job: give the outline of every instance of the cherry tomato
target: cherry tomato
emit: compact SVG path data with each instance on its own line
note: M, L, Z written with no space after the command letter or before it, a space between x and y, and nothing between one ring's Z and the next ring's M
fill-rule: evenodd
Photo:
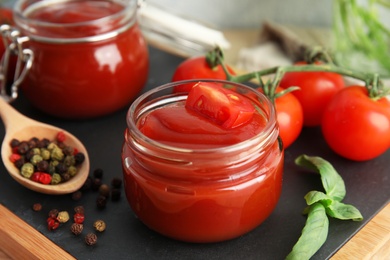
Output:
M202 82L203 83L198 83L192 86L186 101L186 108L190 109L200 114L205 117L209 118L218 124L225 128L234 128L244 124L252 119L255 109L249 99L231 90L224 88L219 84Z
M344 81L342 76L336 73L326 72L289 72L284 75L280 83L280 86L285 89L292 86L297 86L302 89L291 93L298 99L302 106L304 118L304 126L320 126L322 115L325 108L334 95L345 86ZM306 64L304 62L296 63L297 66Z
M369 98L367 88L360 86L353 86L345 88L336 94L325 110L322 120L322 130L325 140L336 153L348 159L358 161L363 161L372 159L384 153L390 147L390 102L387 98L382 98L376 101Z
M198 57L192 57L187 59L180 64L176 69L172 78L172 81L177 81L195 79L215 79L226 80L227 78L225 73L221 65L211 68L207 62L205 56L200 56ZM175 92L188 92L193 85L191 83L187 85L180 85L175 88ZM228 67L229 73L234 74L234 70Z
M300 103L296 97L290 92L275 99L275 106L277 114L277 119L279 126L279 134L283 142L284 149L288 147L297 139L301 132L303 125L303 112L302 107ZM284 91L284 89L280 87L277 87L276 92L277 93ZM258 88L258 91L263 93L262 88Z

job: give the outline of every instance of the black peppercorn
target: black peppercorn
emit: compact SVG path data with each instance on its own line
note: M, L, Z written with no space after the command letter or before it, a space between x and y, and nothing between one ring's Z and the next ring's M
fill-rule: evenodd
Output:
M102 184L102 183L101 179L97 178L93 178L92 181L92 189L93 191L97 191Z
M71 226L71 232L75 235L80 235L82 233L83 229L83 224L77 223L73 223Z
M57 164L55 168L57 173L62 174L67 173L68 167L63 163L61 162Z
M122 182L123 181L119 178L113 178L111 183L112 187L117 188L121 188Z
M85 236L85 240L86 244L91 246L96 244L97 240L97 238L96 234L92 233L90 233Z
M75 213L84 214L84 207L82 206L76 206L74 209Z
M10 146L13 148L14 148L18 146L19 146L20 142L19 140L14 138L14 140L13 138L10 142Z
M36 165L37 171L42 172L48 172L49 167L49 163L45 160L41 160L43 161L39 161Z
M29 147L28 143L26 141L22 141L22 143L21 141L17 148L18 153L24 155L26 152L30 150Z
M78 152L75 156L74 154L75 160L75 165L78 165L82 163L82 161L83 163L85 159L85 155L84 154L79 152L79 154Z
M21 168L25 163L26 161L24 157L21 157L21 158L15 161L14 164L16 168L21 169Z
M32 207L32 208L34 211L38 211L42 210L42 205L39 203L34 203Z
M121 196L121 190L116 188L112 188L114 189L111 189L111 200L114 201L119 201Z
M93 175L96 179L97 178L102 179L103 175L103 170L100 168L98 168L94 170Z
M57 209L53 209L51 210L50 210L48 214L49 218L56 218L59 212Z
M104 209L106 207L107 199L105 196L101 195L100 194L96 200L96 204L98 209Z

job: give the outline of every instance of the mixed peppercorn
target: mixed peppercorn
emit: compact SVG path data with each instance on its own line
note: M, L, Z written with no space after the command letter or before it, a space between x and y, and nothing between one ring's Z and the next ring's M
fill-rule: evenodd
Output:
M88 177L86 181L82 187L71 195L71 198L76 201L80 200L83 194L89 191L93 191L98 192L96 203L96 207L99 209L104 209L109 197L113 201L119 201L121 194L122 179L118 178L113 178L110 185L106 184L102 182L103 176L103 170L99 168L94 170L92 175ZM84 230L85 211L83 206L79 205L74 208L74 212L71 217L67 211L60 211L56 209L51 209L48 214L46 221L48 230L53 231L59 228L63 224L72 219L72 223L69 230L76 236L78 236L82 234ZM91 246L96 244L98 236L94 232L90 232L85 235L84 240L87 245ZM100 233L106 230L106 223L101 219L97 219L93 224L94 231ZM31 208L35 211L41 211L43 206L39 203L35 203Z
M22 176L36 182L44 184L58 184L67 181L76 175L78 171L78 167L84 162L85 155L77 150L78 149L65 144L66 137L65 133L61 131L56 136L55 140L50 140L46 138L39 139L34 137L29 140L25 140L21 141L16 139L11 140L10 145L12 149L12 153L10 157L11 162L19 169Z

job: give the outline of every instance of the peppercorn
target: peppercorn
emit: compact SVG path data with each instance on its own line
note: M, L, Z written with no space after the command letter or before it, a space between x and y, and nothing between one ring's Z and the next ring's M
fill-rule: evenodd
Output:
M122 182L123 181L119 178L113 178L111 182L112 187L117 188L121 188Z
M112 188L114 189L111 189L111 200L114 201L119 201L121 197L121 190L116 188Z
M29 146L27 142L25 141L21 141L23 142L20 142L17 148L18 153L23 155L29 150Z
M85 158L85 155L83 153L79 152L78 153L74 155L75 159L75 165L79 165L84 162Z
M43 160L42 156L38 154L36 154L32 156L30 160L30 161L34 166L38 164L39 162Z
M22 176L26 178L30 178L34 172L34 165L30 163L25 163L21 168L20 172Z
M74 209L75 213L84 214L84 207L82 206L76 206Z
M56 218L59 212L57 209L53 209L49 211L48 216L51 218Z
M33 210L37 212L41 210L42 210L42 205L39 203L34 203L32 207Z
M30 180L34 181L35 182L40 182L40 177L42 173L40 172L34 172L30 178Z
M66 223L69 219L69 213L66 211L62 211L60 212L59 212L57 216L57 220L61 223Z
M101 179L97 178L93 178L92 181L92 189L93 191L97 191L102 184L102 183Z
M60 223L59 222L56 218L49 217L47 220L48 229L50 230L54 230L58 228Z
M50 144L50 140L46 138L43 138L39 140L36 146L39 148L43 148L48 146Z
M101 195L100 194L96 200L96 204L98 209L104 209L106 207L107 199L105 196Z
M20 141L17 139L13 138L10 142L11 149L12 148L16 148L18 145L19 147Z
M62 179L60 174L56 173L55 173L52 175L51 184L55 185L56 184L62 183L61 182Z
M70 174L66 173L62 173L64 174L61 174L61 178L62 178L64 182L65 180L65 182L71 179L71 178Z
M63 149L64 154L67 156L71 156L73 157L74 148L73 148L70 146L65 146Z
M39 177L39 182L43 184L50 184L52 180L52 176L50 174L46 173L41 173Z
M63 154L62 149L57 146L56 147L55 146L51 152L51 157L53 160L62 161L64 157L64 152Z
M103 232L106 228L106 223L102 220L96 220L93 225L93 227L94 227L96 231Z
M82 193L79 189L78 191L76 191L72 193L72 200L77 201L79 201L82 197Z
M66 140L66 136L64 132L63 131L59 131L56 136L56 140L60 143L62 143Z
M105 196L107 198L109 197L110 193L110 187L106 184L102 184L99 188L99 194Z
M82 213L75 213L73 217L74 218L74 222L77 223L82 224L84 222L85 218L84 214Z
M97 238L96 234L92 233L88 233L85 237L85 241L87 245L91 246L96 244L97 240Z
M74 166L69 166L67 172L71 177L74 177L77 173L77 168Z
M31 149L36 147L38 142L39 142L39 139L36 137L32 137L29 141L28 139L28 144L30 148Z
M37 171L42 172L47 172L49 168L49 163L45 160L43 160L39 162L36 165L36 167Z
M41 152L40 153L44 161L45 160L49 160L51 155L51 154L49 150L45 148L41 148Z
M16 168L21 169L21 168L25 163L26 162L24 157L21 157L21 158L15 161L14 164Z
M55 170L57 173L62 174L67 173L68 168L67 167L65 164L66 163L59 162L56 166Z
M97 178L102 179L103 175L103 170L100 168L98 168L94 170L93 175L96 179Z
M75 235L80 235L82 233L83 229L83 224L75 223L74 222L71 226L71 228L70 228L72 233Z

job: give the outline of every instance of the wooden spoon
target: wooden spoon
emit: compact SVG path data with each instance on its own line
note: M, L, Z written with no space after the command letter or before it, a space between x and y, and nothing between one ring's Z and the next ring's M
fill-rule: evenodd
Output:
M5 126L6 132L1 148L1 154L3 162L10 175L18 182L29 189L42 193L55 195L72 193L80 188L86 180L89 174L90 163L87 151L83 144L74 136L68 132L62 129L46 124L34 120L24 116L18 112L11 106L0 96L0 116L3 120ZM66 136L66 144L77 149L85 155L85 160L81 165L76 175L66 182L54 185L49 184L47 185L36 182L22 176L19 171L10 160L12 152L10 145L10 141L14 138L21 140L28 140L33 137L42 138L47 138L50 140L54 140L60 130L64 132Z

